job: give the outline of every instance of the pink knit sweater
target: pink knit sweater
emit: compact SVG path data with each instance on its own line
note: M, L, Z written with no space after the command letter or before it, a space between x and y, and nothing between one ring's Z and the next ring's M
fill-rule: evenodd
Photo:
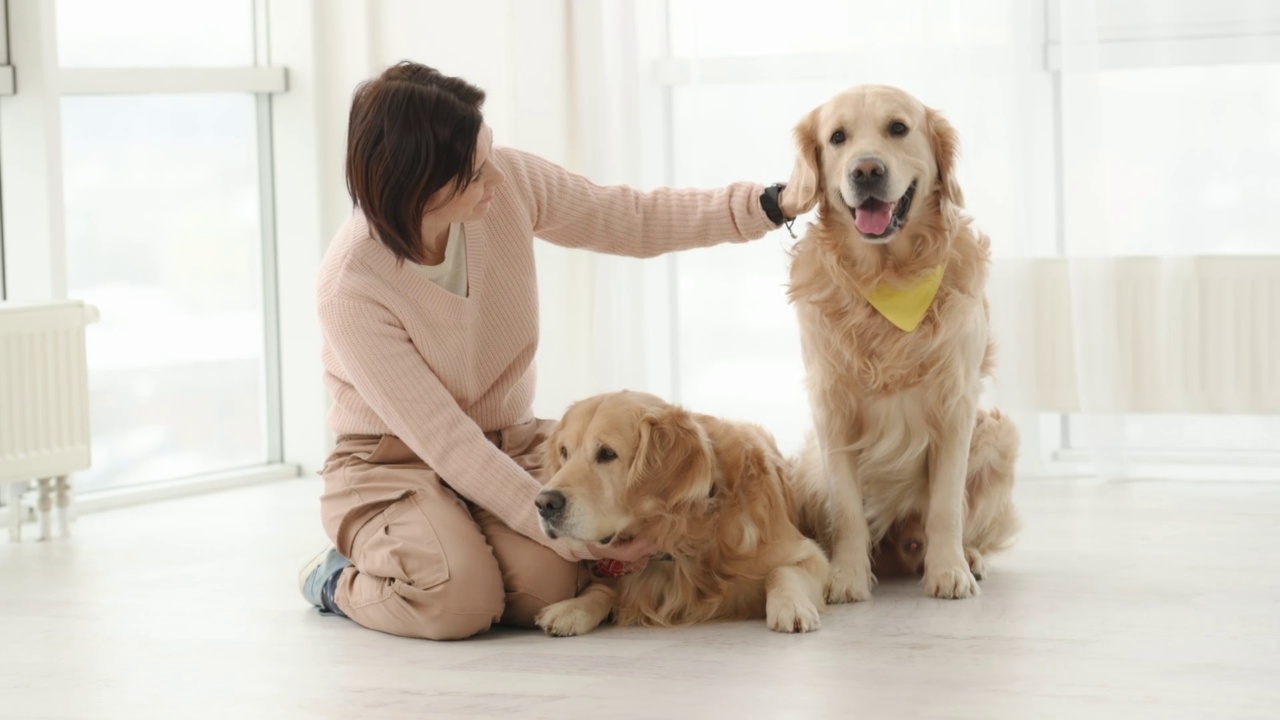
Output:
M560 245L636 257L650 257L670 251L758 238L774 228L759 205L761 185L741 182L718 190L657 190L646 194L623 186L602 187L533 155L502 147L492 157L506 176L483 220L465 225L469 293L465 299L436 286L373 239L364 217L357 209L336 235L321 266L317 307L324 338L325 381L336 399L328 419L336 434L394 434L403 440L459 494L496 514L503 522L570 559L582 559L572 547L546 539L539 526L533 502L541 484L485 438L483 433L530 421L535 388L534 358L540 334L533 241L535 235Z

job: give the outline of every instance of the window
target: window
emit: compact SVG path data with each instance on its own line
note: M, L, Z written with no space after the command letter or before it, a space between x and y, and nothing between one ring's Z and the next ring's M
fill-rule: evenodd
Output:
M94 465L77 478L82 490L186 476L262 464L269 461L264 313L262 201L255 98L250 94L76 96L63 99L63 170L69 295L91 301L102 313L102 321L88 328Z
M1236 0L1208 5L1187 0L1153 3L1136 0L1097 1L1097 38L1101 43L1094 122L1099 142L1097 156L1102 204L1083 203L1071 209L1080 228L1095 223L1098 235L1067 237L1067 252L1113 256L1280 255L1280 221L1270 209L1280 200L1280 180L1266 169L1280 161L1280 136L1273 121L1280 109L1280 9L1271 4ZM1092 423L1088 416L1067 416L1064 446L1077 449L1122 446L1133 454L1155 458L1202 456L1224 460L1280 456L1280 416L1208 413L1128 414Z
M1181 254L1275 254L1280 236L1280 217L1271 209L1280 204L1280 177L1270 170L1280 164L1280 132L1274 119L1280 116L1280 64L1199 66L1109 70L1100 74L1101 155L1106 197L1124 200L1105 205L1109 253L1120 255Z
M255 64L255 5L253 0L147 0L56 0L57 41L59 64L64 67L96 68L163 67L218 67L250 66Z
M44 236L23 232L21 248L6 246L5 267L11 300L41 301L66 296L83 299L99 308L102 321L87 328L94 467L76 476L79 491L113 490L263 466L281 461L275 299L269 93L284 90L284 70L267 66L263 0L204 2L161 0L61 0L10 7L11 62L22 80L0 128L42 144L41 153L0 156L0 188L11 187L43 158L57 158L45 188L34 194L4 193L4 213L49 230Z

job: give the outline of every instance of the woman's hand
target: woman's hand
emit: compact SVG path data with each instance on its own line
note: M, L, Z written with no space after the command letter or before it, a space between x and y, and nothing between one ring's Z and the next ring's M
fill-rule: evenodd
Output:
M792 182L788 183L779 193L778 202L779 208L787 218L795 218L811 210L817 204L817 195L813 188L803 182L795 182L794 177Z

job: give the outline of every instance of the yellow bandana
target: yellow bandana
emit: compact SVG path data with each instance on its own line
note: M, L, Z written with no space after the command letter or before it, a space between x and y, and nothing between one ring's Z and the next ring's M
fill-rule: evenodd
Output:
M940 286L944 273L945 265L941 265L915 284L905 288L897 288L887 285L881 285L869 294L864 294L869 303L887 319L897 327L906 332L913 332L923 319L934 299Z

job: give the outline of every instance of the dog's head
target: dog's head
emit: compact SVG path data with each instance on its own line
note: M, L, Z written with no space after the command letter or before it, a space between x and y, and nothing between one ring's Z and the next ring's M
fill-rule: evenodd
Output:
M887 244L913 220L912 210L926 199L962 207L963 197L954 172L958 148L956 132L941 114L900 89L878 85L858 86L840 94L808 113L794 129L798 155L789 185L794 187L807 210L818 204L823 214L853 227L865 243Z
M664 546L672 529L670 520L688 516L693 508L709 499L714 481L714 455L706 432L688 412L649 394L626 391L596 396L572 405L542 446L544 472L548 480L536 501L544 532L552 539L562 537L585 543L605 545L641 536Z

